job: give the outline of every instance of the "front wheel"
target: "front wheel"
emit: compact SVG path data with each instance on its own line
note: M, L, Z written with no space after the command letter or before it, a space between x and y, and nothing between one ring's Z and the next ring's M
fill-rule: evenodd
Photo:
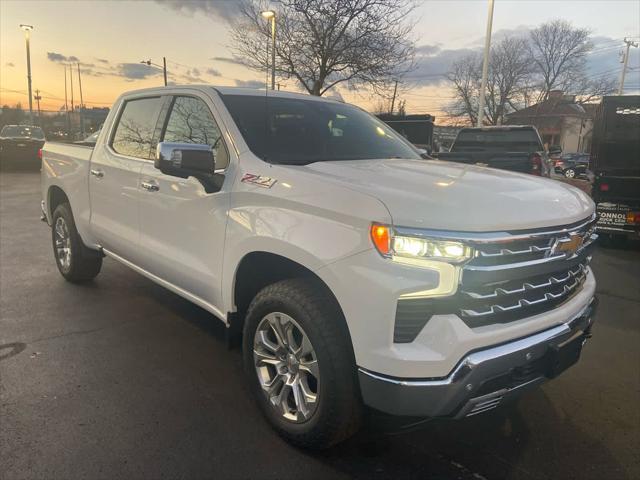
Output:
M362 410L354 361L348 334L342 315L334 300L318 282L308 279L291 279L276 283L261 290L250 305L243 331L243 353L246 376L261 409L269 422L285 439L298 446L317 449L327 448L349 437L359 428Z
M565 170L564 175L567 178L574 178L576 175L576 171L572 168L570 168Z
M68 281L78 283L89 281L96 277L100 271L102 264L102 255L97 251L89 249L84 245L75 225L71 209L68 203L59 204L53 212L52 231L52 244L57 266L63 277Z

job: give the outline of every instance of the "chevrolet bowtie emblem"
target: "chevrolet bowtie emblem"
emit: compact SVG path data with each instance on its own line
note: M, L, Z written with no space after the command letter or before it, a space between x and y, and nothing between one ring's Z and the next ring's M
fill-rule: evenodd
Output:
M566 256L569 257L573 256L582 246L584 241L584 237L576 233L570 233L568 238L562 238L556 239L552 247L550 253L550 257L559 253L565 253Z

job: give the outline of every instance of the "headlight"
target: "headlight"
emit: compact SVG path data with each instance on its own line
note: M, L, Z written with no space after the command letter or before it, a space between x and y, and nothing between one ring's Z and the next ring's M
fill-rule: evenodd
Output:
M371 227L371 237L374 244L379 253L384 256L393 259L397 257L408 259L423 260L431 260L441 261L454 264L461 263L472 258L473 254L472 248L460 242L419 237L404 236L396 234L391 227L384 225L374 223Z

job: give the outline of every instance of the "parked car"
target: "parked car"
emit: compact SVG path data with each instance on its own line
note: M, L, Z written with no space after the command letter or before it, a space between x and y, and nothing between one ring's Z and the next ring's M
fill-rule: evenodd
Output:
M626 96L607 96L603 98L595 116L591 156L593 160L595 177L593 189L593 198L596 203L599 215L598 230L609 238L640 238L640 96L624 95Z
M536 128L532 126L503 126L499 127L464 128L460 130L448 153L433 153L434 156L442 160L470 164L477 164L489 167L542 176L549 176L550 172L549 160Z
M45 137L41 128L37 126L19 125L5 125L0 132L0 156L2 164L12 163L16 166L26 167L40 165L39 152L45 142Z
M589 169L590 158L589 154L573 153L568 154L563 154L559 159L554 162L554 170L556 174L561 174L567 178L585 177Z
M266 419L285 439L304 447L323 448L347 438L357 430L367 407L416 422L415 417L463 418L490 410L522 391L556 376L576 362L593 323L595 282L589 263L594 242L595 207L589 196L571 186L516 173L421 158L413 146L384 123L356 107L327 99L290 93L207 86L167 87L128 92L116 101L93 147L48 142L43 149L42 218L51 226L52 249L59 272L70 282L86 282L97 276L106 255L213 313L227 328L229 343L241 338L247 383Z

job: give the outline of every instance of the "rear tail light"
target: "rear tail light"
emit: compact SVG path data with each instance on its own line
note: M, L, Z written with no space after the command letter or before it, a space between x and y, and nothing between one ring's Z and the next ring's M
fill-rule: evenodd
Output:
M633 212L631 211L626 213L626 223L629 224L635 225L636 224L640 224L640 212Z
M43 155L42 148L38 149L38 157L41 161Z
M542 176L542 158L538 153L534 153L531 157L531 174L540 176L541 174Z
M607 192L609 191L609 185L605 183L601 183L599 187L600 191Z

